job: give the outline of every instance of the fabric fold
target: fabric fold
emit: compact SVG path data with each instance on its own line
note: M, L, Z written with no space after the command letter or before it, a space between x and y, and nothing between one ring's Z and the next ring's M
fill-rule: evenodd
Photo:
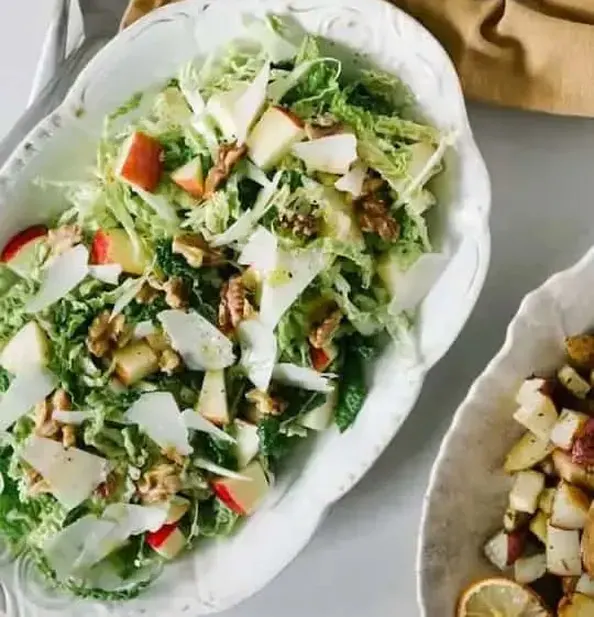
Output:
M503 105L567 115L594 116L594 90L591 86L594 74L594 3L583 0L393 0L395 4L421 21L445 47L457 67L466 96L472 99ZM178 0L131 0L121 25L126 27L153 9Z

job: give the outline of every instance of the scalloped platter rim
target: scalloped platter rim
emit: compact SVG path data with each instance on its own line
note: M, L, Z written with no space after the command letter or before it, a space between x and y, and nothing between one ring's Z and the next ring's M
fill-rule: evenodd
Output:
M103 116L134 94L170 77L182 63L240 33L241 13L261 16L270 12L289 15L308 31L322 35L339 46L348 47L358 57L399 75L413 90L423 115L443 130L455 129L458 136L450 164L449 185L440 196L443 212L441 250L448 253L448 266L421 305L413 335L414 349L390 350L379 360L373 374L371 392L354 428L341 436L333 429L311 442L293 468L279 480L266 505L230 540L211 543L168 566L160 579L141 597L121 605L79 600L45 590L30 561L22 557L14 561L0 549L0 608L8 617L101 616L134 617L162 612L173 617L184 614L201 615L228 609L265 586L305 547L329 508L361 478L392 439L417 400L426 373L452 345L466 321L482 289L490 257L489 213L490 187L488 174L471 132L458 78L446 52L424 28L397 8L380 0L230 0L215 2L188 0L159 9L118 36L86 66L62 105L31 132L0 171L0 201L3 205L0 241L5 241L11 233L39 220L39 211L51 212L59 203L58 196L42 192L32 181L41 176L64 180L88 172Z

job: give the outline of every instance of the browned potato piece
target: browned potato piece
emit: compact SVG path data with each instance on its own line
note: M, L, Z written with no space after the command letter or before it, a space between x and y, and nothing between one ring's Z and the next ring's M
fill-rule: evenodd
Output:
M591 577L594 575L594 506L591 505L588 514L582 537L581 546L582 558L585 569Z
M571 455L561 450L556 449L552 454L553 462L559 476L567 482L580 486L587 489L594 490L594 473L577 464L573 463Z
M573 595L564 597L559 604L557 613L558 617L591 617L594 613L594 599L579 593L574 593Z
M582 335L570 336L565 339L566 352L571 362L577 366L584 368L594 368L594 335L590 334L580 334Z
M136 341L120 349L114 354L115 368L115 372L123 383L128 386L133 384L158 371L159 367L158 357L154 350L144 341Z

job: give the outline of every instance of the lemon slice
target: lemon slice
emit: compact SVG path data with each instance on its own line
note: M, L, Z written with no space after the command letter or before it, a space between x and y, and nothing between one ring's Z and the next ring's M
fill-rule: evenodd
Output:
M539 596L527 588L513 581L502 578L489 578L473 584L461 596L458 606L457 617L552 617L552 612L546 608Z

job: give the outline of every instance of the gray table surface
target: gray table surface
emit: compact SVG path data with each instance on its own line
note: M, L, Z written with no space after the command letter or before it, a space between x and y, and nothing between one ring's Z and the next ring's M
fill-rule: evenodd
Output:
M309 546L269 587L222 617L417 617L414 566L421 504L431 465L442 437L455 410L472 382L503 342L506 326L526 292L543 282L551 273L570 266L594 243L594 162L594 121L556 117L471 105L471 121L491 174L493 186L493 204L491 224L493 236L492 264L484 290L469 322L453 348L429 376L420 400L390 447L360 484L335 506ZM5 84L0 101L0 134L4 134L22 111L52 4L47 0L20 0L0 3L0 81Z

